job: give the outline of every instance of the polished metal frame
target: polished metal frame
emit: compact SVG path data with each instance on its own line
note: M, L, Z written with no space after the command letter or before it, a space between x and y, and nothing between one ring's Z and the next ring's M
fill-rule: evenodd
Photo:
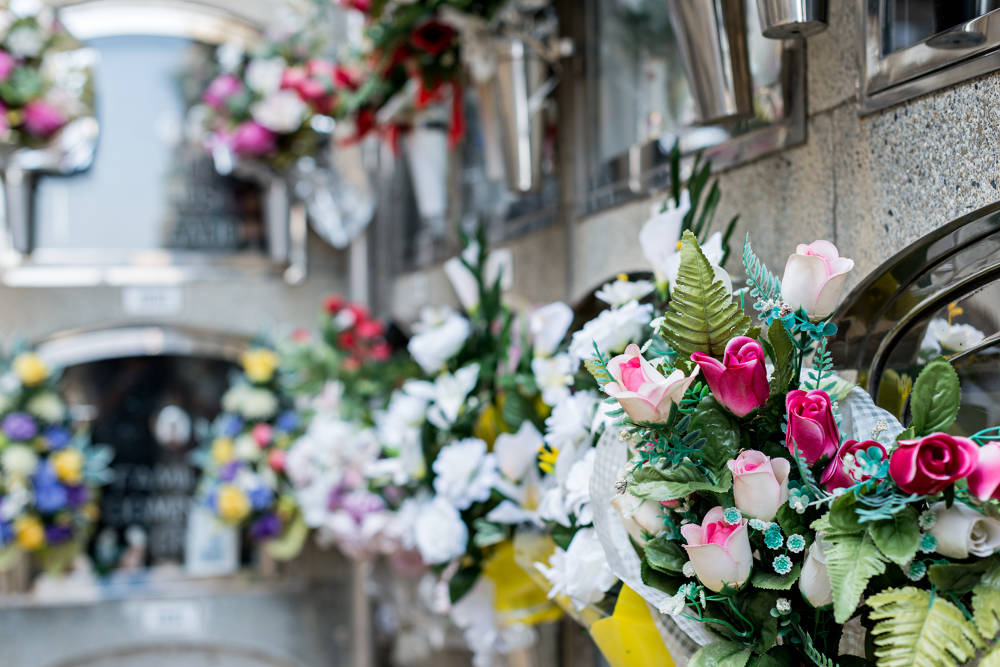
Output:
M883 27L885 0L857 0L862 21L861 70L859 109L862 114L870 113L995 70L1000 69L1000 10L995 10L903 49L883 55ZM963 46L943 48L939 45L948 41L949 35L961 36L969 33L978 33L984 37L980 43Z
M594 157L588 156L587 163L595 166L586 177L583 195L574 212L577 217L591 214L645 197L668 186L670 181L670 152L674 139L679 140L686 165L699 150L711 161L715 170L729 168L802 143L806 140L807 127L806 71L805 42L801 39L783 40L782 63L782 81L785 115L781 120L736 135L718 144L706 145L696 137L699 128L687 128L675 134L632 146L623 154L601 163ZM590 103L584 106L590 110L586 125L587 142L584 149L592 153L596 145L597 127L596 104ZM597 37L593 21L588 21L586 43L592 43ZM593 74L587 74L588 98L594 100ZM589 17L593 15L596 0L588 0L584 3ZM756 31L759 26L753 25L748 28Z
M6 197L26 205L0 207L4 211L12 211L11 217L0 215L0 282L12 286L35 287L156 284L179 284L201 281L236 280L270 275L295 285L305 279L308 229L305 208L299 204L292 204L286 182L277 174L259 168L245 175L262 187L268 246L266 253L254 252L219 253L191 251L123 251L97 248L41 249L32 248L31 200L36 177L49 171L43 167L32 170L13 160L4 173ZM129 34L186 38L210 44L234 40L250 45L259 39L264 29L249 18L207 3L182 0L81 0L61 5L60 20L81 40Z

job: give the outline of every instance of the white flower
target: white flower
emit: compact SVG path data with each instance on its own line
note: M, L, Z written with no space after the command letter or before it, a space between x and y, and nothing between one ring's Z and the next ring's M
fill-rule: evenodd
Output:
M630 281L621 277L613 281L605 284L595 293L596 297L613 307L621 306L630 301L639 301L654 291L655 287L652 282L644 280Z
M634 300L620 307L603 311L600 315L585 324L582 329L573 335L570 344L569 353L577 362L593 357L595 342L602 353L611 354L621 352L630 343L640 339L644 336L646 328L652 317L652 304L640 304Z
M493 452L500 472L508 479L515 482L522 480L534 466L539 449L543 446L542 436L531 422L526 420L515 434L500 434L496 439Z
M409 341L408 350L414 359L425 373L432 374L440 370L448 360L459 352L470 334L470 326L468 320L449 308L438 309L426 307L421 310L421 321L413 326L415 334Z
M246 68L245 78L249 88L261 96L267 96L277 92L280 88L283 75L287 65L284 59L279 57L264 59L253 59Z
M327 415L335 417L340 414L341 404L345 389L344 383L337 381L327 381L319 395L311 399L310 404L311 409L317 414L322 415Z
M577 447L587 441L591 436L591 425L599 400L596 394L590 391L580 391L561 401L553 407L552 412L545 422L546 430L544 438L548 445L560 451Z
M431 403L427 415L428 421L442 430L447 430L457 419L471 391L475 388L478 381L479 365L474 363L461 368L453 374L445 372L440 374L433 383L424 381L409 381L404 384L404 391L413 396L428 399Z
M36 471L38 463L38 457L32 448L26 445L14 444L6 447L0 454L0 462L6 475L15 479L27 479Z
M241 64L244 54L244 49L242 44L238 41L234 40L230 40L221 45L216 52L216 60L219 64L223 72L234 72Z
M8 4L9 11L16 17L23 18L34 16L41 12L45 6L41 0L11 0Z
M833 592L827 568L823 546L823 540L817 536L817 540L809 547L799 580L799 588L806 600L814 607L822 607L833 603Z
M955 502L949 509L944 501L933 504L930 509L937 514L937 519L930 532L937 540L936 551L949 558L963 559L971 557L984 558L991 556L1000 549L1000 519L986 515L961 502Z
M45 36L37 29L34 26L25 24L13 28L7 35L5 41L7 48L13 55L28 58L32 58L39 55L45 43Z
M17 518L24 510L31 501L31 496L25 484L20 480L8 480L6 492L0 500L0 521L11 521Z
M481 575L473 587L458 601L451 607L450 616L453 623L462 630L467 647L474 654L471 661L472 667L495 667L494 655L502 648L504 631L500 628L496 613L495 594L495 585L490 578Z
M651 217L643 226L639 234L639 242L643 253L653 269L658 281L662 283L668 279L672 258L678 254L682 223L690 208L690 194L685 188L681 193L680 206L673 206L669 201L662 213L658 204L651 212Z
M982 341L986 337L983 332L968 324L951 324L944 318L935 318L930 321L926 332L920 346L921 351L927 350L933 353L948 352L963 352L970 349Z
M702 251L713 268L715 280L721 280L729 293L732 291L732 281L730 275L720 266L724 253L721 232L714 232L701 247ZM665 266L667 279L671 290L675 289L681 262L681 253L677 252L669 258Z
M474 275L466 266L462 260L475 267L477 263L480 250L479 243L472 241L462 252L460 257L453 257L444 263L443 268L465 310L470 311L478 306L480 298L478 283ZM499 278L502 291L511 288L513 277L513 258L509 249L500 249L489 253L486 259L483 278L484 285L487 290L491 289Z
M549 599L563 594L570 599L576 609L583 609L586 605L598 602L604 597L605 592L617 583L617 579L610 569L602 546L594 529L586 528L577 532L566 550L557 547L550 559L547 567L541 563L535 563L535 567L548 579L552 587L549 592Z
M26 405L27 411L44 422L52 423L52 424L61 422L65 419L66 413L65 403L54 392L46 391L37 394L30 399Z
M687 601L686 598L686 589L683 585L675 594L660 604L657 610L662 614L666 615L677 616L685 609ZM684 565L686 566L691 562L689 561Z
M664 529L663 518L663 507L655 502L638 498L627 492L618 494L612 499L611 504L619 515L629 535L640 544L645 544L648 535L655 536Z
M308 108L295 92L288 90L280 90L251 105L251 115L259 124L276 133L287 134L294 132L301 126Z
M442 448L432 466L435 474L434 489L438 496L446 498L459 510L465 510L474 503L487 500L497 478L497 462L494 456L488 452L486 443L476 438L468 438L449 444Z
M446 498L437 497L421 505L414 526L414 542L425 563L434 565L447 562L459 557L465 553L468 540L468 530L457 509Z
M549 357L555 353L573 320L573 310L563 302L554 302L534 310L529 317L528 326L533 344L533 352L535 356Z
M570 388L573 382L573 371L576 366L568 354L561 354L553 357L535 357L531 362L531 368L535 381L541 392L543 401L550 406L556 405L570 395Z
M254 387L246 387L241 406L240 411L245 418L252 420L265 420L275 415L278 409L278 400L274 393L266 389Z
M590 505L590 483L593 471L596 454L596 450L590 447L581 459L572 464L565 482L565 501L567 509L575 516L577 525L590 525L593 521L593 515Z

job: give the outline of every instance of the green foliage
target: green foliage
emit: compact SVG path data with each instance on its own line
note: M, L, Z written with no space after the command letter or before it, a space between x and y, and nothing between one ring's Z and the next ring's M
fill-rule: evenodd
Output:
M974 621L980 633L987 639L993 639L1000 631L1000 567L995 567L984 575L974 589L971 604Z
M745 667L751 656L751 650L741 643L726 641L718 641L701 648L693 655L688 663L688 667Z
M475 546L481 549L497 544L503 541L507 538L507 532L503 526L491 522L482 517L473 520L473 536L472 541Z
M910 506L890 518L872 523L869 527L869 531L875 544L884 555L896 564L903 566L912 561L918 549L920 541L920 534L917 511Z
M696 492L709 492L720 494L728 492L732 485L732 476L727 467L715 482L710 480L703 472L693 465L664 466L656 465L644 465L634 471L628 488L631 493L640 498L657 502L680 499Z
M993 568L998 566L998 560L995 556L987 559L977 560L970 563L943 563L931 565L928 571L928 576L931 584L943 593L963 594L972 590L979 584L984 574Z
M740 447L740 430L730 413L721 406L710 396L706 396L691 412L691 428L696 429L705 440L702 450L702 462L714 471L722 469L729 460L737 457Z
M676 541L671 538L670 533L665 531L646 542L644 549L645 560L653 569L670 574L682 574L683 567L688 558L682 547Z
M795 626L796 631L802 643L802 650L806 657L817 667L837 667L837 663L817 649L814 644L812 637L799 626Z
M831 503L828 518L831 529L840 532L859 532L865 529L858 520L856 509L857 505L857 498L853 492L849 491L839 496Z
M750 296L755 299L754 307L760 319L764 320L781 301L781 285L780 281L753 252L748 232L745 242L742 259L747 278L747 283L750 288Z
M309 529L301 515L297 513L293 520L286 528L281 536L267 542L266 547L269 555L276 560L283 561L293 560L301 552L309 533Z
M460 568L448 582L449 596L452 603L456 602L467 594L475 584L481 574L481 568L478 563L467 567Z
M958 375L946 359L940 357L930 362L921 372L914 385L911 397L912 428L918 437L939 431L944 431L951 427L957 416L960 404L960 387Z
M937 667L968 662L984 644L975 627L954 604L933 593L913 587L884 590L866 600L872 610L868 618L876 623L871 630L876 647L875 654L879 667Z
M997 642L983 655L979 663L979 667L1000 667L1000 642Z
M833 591L835 620L839 623L844 623L853 615L871 578L884 573L886 568L884 557L876 546L870 534L866 531L862 533L847 533L829 532L823 537L830 547L824 545L827 567Z
M610 358L600 350L595 341L594 346L594 356L590 359L585 360L584 364L587 370L601 387L608 383L614 381L607 369Z
M794 360L795 348L792 340L783 324L780 320L776 320L768 327L767 338L773 352L772 361L774 365L774 375L771 381L771 396L784 395L792 382L795 365Z
M832 357L827 348L827 338L823 338L817 348L813 361L813 368L808 371L806 379L803 383L802 388L806 390L821 390L830 393L836 383L833 378L834 374Z
M734 337L747 333L751 324L722 282L715 279L714 270L699 246L694 235L689 230L682 236L681 260L676 287L672 293L661 334L682 358L687 358L694 352L703 352L716 357L722 357L727 342Z
M564 526L560 524L553 524L549 532L550 536L557 546L565 550L568 548L577 531L576 528Z
M798 578L801 570L801 565L796 562L791 571L784 575L780 575L772 572L757 570L752 576L751 583L754 587L767 590L790 590Z

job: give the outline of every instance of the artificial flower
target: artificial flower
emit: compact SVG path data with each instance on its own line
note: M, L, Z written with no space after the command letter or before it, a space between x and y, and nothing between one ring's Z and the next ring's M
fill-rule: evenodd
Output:
M469 395L475 388L478 382L479 374L479 364L469 364L452 373L442 372L433 383L421 381L410 381L404 384L404 390L411 395L429 400L427 418L433 425L446 431L459 417Z
M654 291L655 287L651 281L642 280L630 281L624 273L615 280L605 284L594 294L597 298L613 307L618 307L632 301L640 301Z
M284 90L280 90L252 104L250 110L253 119L269 130L279 134L291 134L300 128L308 110L307 106L295 92Z
M669 282L669 275L673 269L673 257L679 253L683 222L690 209L690 194L685 188L681 194L679 206L670 200L664 206L655 205L651 216L640 230L638 238L641 249L652 268L658 282L662 284Z
M859 451L869 453L873 448L881 452L881 460L885 460L887 456L885 448L881 443L873 440L860 441L852 440L847 440L840 447L827 466L819 482L830 492L840 488L848 488L859 482L868 480L870 476L863 473L854 465L854 458Z
M12 368L24 386L33 387L38 385L44 381L49 375L49 369L43 360L36 353L23 353L16 356L12 363Z
M942 491L955 482L967 476L975 469L979 453L979 447L971 440L942 433L933 433L922 438L899 441L890 458L889 474L903 492L922 495L933 495Z
M613 498L611 504L619 515L629 535L639 544L644 544L649 537L655 536L663 530L663 507L658 503L652 501L640 499L628 493L620 493Z
M536 309L529 315L528 327L532 342L534 356L539 357L549 357L554 355L569 328L573 319L573 311L568 305L562 302L554 302Z
M989 442L979 448L976 466L968 476L966 480L970 493L982 503L991 498L1000 498L1000 442Z
M739 588L748 580L752 566L753 557L748 535L747 520L741 519L732 525L724 520L724 510L720 505L707 512L700 526L696 524L684 524L680 530L687 543L683 546L694 567L697 577L705 587L717 593L725 587Z
M515 482L522 480L534 466L539 450L543 445L542 436L531 422L526 420L522 424L517 432L513 434L503 433L498 436L494 444L493 451L499 471L508 479Z
M551 414L545 420L546 430L544 437L546 444L560 451L576 447L582 444L591 437L591 426L600 398L592 391L580 391L569 396L555 405Z
M824 457L831 457L839 450L840 438L829 395L821 390L806 391L802 390L791 390L786 396L787 423L786 444L789 451L794 455L796 451L811 465Z
M237 524L244 520L250 513L251 507L249 499L241 489L231 484L223 484L218 488L216 499L216 508L219 516L222 520L232 524Z
M476 266L480 251L479 243L473 241L464 248L460 256L454 257L444 263L443 268L462 306L467 312L471 312L477 308L480 298L480 287L475 275L466 265ZM490 252L487 257L482 278L484 287L489 291L499 279L502 290L509 289L512 285L513 276L511 251L503 249Z
M45 391L36 394L29 399L25 406L28 413L36 417L43 422L52 424L62 422L66 417L66 407L63 401L55 392L49 391Z
M611 570L596 531L590 527L577 531L566 550L558 547L549 559L547 564L535 563L535 567L544 575L551 585L548 595L549 599L564 595L569 598L574 607L579 610L602 599L606 591L612 587L618 580Z
M616 356L609 361L607 369L613 380L604 386L604 391L610 396L618 400L622 407L632 420L637 423L665 423L669 417L672 407L678 404L697 375L697 369L689 377L680 369L674 370L666 379L641 355L638 345L630 344L622 355Z
M420 312L421 321L414 325L414 333L409 342L407 348L413 358L425 373L434 374L443 368L447 361L457 354L465 343L470 333L470 325L467 319L448 308L439 309L425 307Z
M5 81L9 78L15 67L15 59L6 51L0 50L0 82Z
M40 54L45 45L46 38L42 31L30 23L23 23L9 31L4 41L10 52L16 56L27 58L34 58Z
M279 363L278 355L272 350L265 348L254 348L244 352L241 357L242 366L248 378L255 383L265 383L271 380Z
M454 505L445 498L439 496L421 504L414 525L414 543L425 563L433 565L447 562L459 557L465 553L468 540L468 529Z
M45 534L44 525L36 516L22 516L15 520L14 525L15 538L19 547L27 551L34 551L39 549L45 545Z
M77 485L82 483L84 459L82 452L74 448L66 448L52 454L50 461L59 480L67 484Z
M798 582L798 586L804 598L814 607L823 607L833 603L833 591L827 568L825 554L823 550L823 542L822 538L817 538L809 547L806 558L803 564Z
M238 125L233 132L230 141L232 149L237 155L252 157L262 156L273 152L277 146L277 135L254 120L248 120Z
M964 559L971 557L984 558L991 556L1000 549L1000 521L995 516L984 514L961 502L955 501L950 508L943 502L934 503L930 509L936 513L936 520L929 533L936 538L936 551L947 558Z
M212 460L215 464L220 465L230 462L234 457L234 444L232 438L225 436L220 436L213 440L210 450L210 455Z
M945 318L935 318L930 321L920 346L921 352L926 351L932 354L964 352L971 349L985 339L985 333L969 324L951 323Z
M631 342L640 338L652 318L652 304L640 304L635 301L631 301L620 307L606 310L588 322L572 336L569 348L569 353L577 363L594 356L594 345L604 354L619 353Z
M690 358L697 363L716 400L738 417L743 417L766 403L770 395L763 347L757 340L744 336L738 336L727 342L722 362L700 351L693 353Z
M16 479L25 480L35 473L38 466L38 456L32 448L26 445L12 444L5 447L0 454L0 466L6 476Z
M459 510L465 510L474 503L487 500L497 478L497 461L494 455L488 452L486 443L476 438L467 438L450 444L442 448L432 466L435 475L434 489L438 497L446 498Z
M836 307L847 275L854 267L853 260L841 257L835 245L827 241L818 240L810 244L799 244L795 253L788 257L781 283L782 300L794 310L803 308L810 320L822 320L832 313Z
M542 400L548 405L555 406L569 395L573 381L574 363L570 356L565 353L550 357L537 356L531 360L531 368L536 383L541 393Z
M0 424L0 428L3 432L10 440L24 442L29 441L35 437L39 431L37 421L25 412L11 412L5 416Z
M242 84L239 78L232 74L227 73L216 77L208 86L202 96L202 101L209 106L218 109L222 108L230 98L238 94L242 89Z
M25 105L23 111L24 125L30 134L39 137L48 137L66 124L66 118L60 110L45 100L33 100Z
M272 58L257 58L250 61L245 72L245 79L248 87L256 93L265 97L278 91L281 85L284 72L287 66L286 61L280 57Z
M789 461L783 458L771 458L756 450L745 450L740 452L736 459L728 461L727 465L733 476L733 490L736 507L745 515L766 521L773 520L778 510L788 500L788 479L791 467Z

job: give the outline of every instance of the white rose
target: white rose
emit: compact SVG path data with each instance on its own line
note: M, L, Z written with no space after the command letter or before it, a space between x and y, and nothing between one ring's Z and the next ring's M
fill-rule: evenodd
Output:
M448 360L457 354L465 343L470 333L469 321L451 309L437 309L426 307L421 312L421 322L414 325L415 334L409 341L408 350L414 359L425 373L434 374L442 368Z
M542 436L531 422L526 420L515 434L500 434L496 439L493 450L500 472L511 481L517 482L527 475L535 464L539 449L543 446Z
M443 268L456 293L464 309L469 312L479 305L479 286L474 274L464 265L462 259L475 268L480 250L478 243L472 241L462 252L460 257L453 257L444 263ZM511 288L513 280L513 258L510 249L501 249L489 253L486 259L483 278L485 289L491 289L499 278L502 291Z
M298 96L295 92L288 90L279 90L279 91L251 105L251 116L261 125L277 134L289 134L299 129L301 126L307 111L307 106Z
M487 500L497 479L497 463L495 457L487 451L487 446L485 442L476 438L468 438L449 444L442 448L432 466L436 476L434 480L434 489L438 496L448 499L458 510L465 510L474 503Z
M640 499L627 492L616 495L611 503L619 515L629 535L639 544L644 544L647 539L644 532L654 536L663 530L663 508L658 503Z
M216 52L216 60L224 72L230 73L235 71L241 65L244 55L244 46L239 42L234 40L230 40L221 45Z
M957 501L949 509L943 501L933 504L930 509L936 512L937 519L930 532L937 540L936 552L950 558L963 559L970 557L984 558L992 555L1000 549L1000 520L994 517L985 515L963 503Z
M795 253L788 257L781 283L782 300L794 310L804 308L809 318L815 321L824 319L836 309L847 274L855 267L853 260L840 257L836 246L828 241L818 240L810 244L799 244Z
M833 592L827 568L825 556L822 545L822 540L818 538L810 547L801 571L798 586L805 599L814 607L823 607L833 603Z
M14 444L5 448L0 456L0 464L7 475L17 479L25 479L29 477L36 471L38 464L38 457L32 448L25 445Z
M630 281L626 279L620 278L602 286L595 294L597 298L613 307L621 306L631 301L638 301L652 293L655 288L652 282L644 280Z
M567 509L575 516L577 525L587 525L593 522L593 513L590 506L590 483L593 471L596 454L596 449L590 447L581 459L574 462L570 468L565 483L565 498ZM650 532L655 534L663 527L661 511L657 503L646 502L643 506L644 510L634 517L636 521L645 522L649 520Z
M533 345L533 352L535 356L548 357L555 353L573 320L573 311L568 305L562 302L554 302L534 310L529 317L528 326Z
M430 403L427 413L427 419L435 426L443 430L448 430L458 417L470 393L477 385L479 374L479 365L474 363L458 369L454 374L442 372L433 383L425 381L407 381L402 389L411 395L427 399Z
M430 564L444 563L459 557L465 553L468 540L468 530L457 509L446 498L436 497L434 499L422 505L414 525L414 541L425 563Z
M21 25L11 30L7 35L5 42L9 51L16 56L28 58L36 57L41 51L45 43L44 35L34 27L29 25Z
M283 58L277 57L266 59L255 59L250 62L246 69L245 79L249 88L261 96L267 96L279 91L283 75L287 64Z
M576 609L583 609L586 605L598 602L604 597L605 592L617 583L618 579L611 570L595 529L585 528L578 531L565 551L558 547L550 558L547 566L541 563L535 563L535 567L548 579L552 587L547 597L552 598L561 595L569 597Z
M65 405L61 399L53 392L42 392L34 396L27 402L26 407L27 411L38 418L42 421L50 423L58 423L64 420L66 413Z

